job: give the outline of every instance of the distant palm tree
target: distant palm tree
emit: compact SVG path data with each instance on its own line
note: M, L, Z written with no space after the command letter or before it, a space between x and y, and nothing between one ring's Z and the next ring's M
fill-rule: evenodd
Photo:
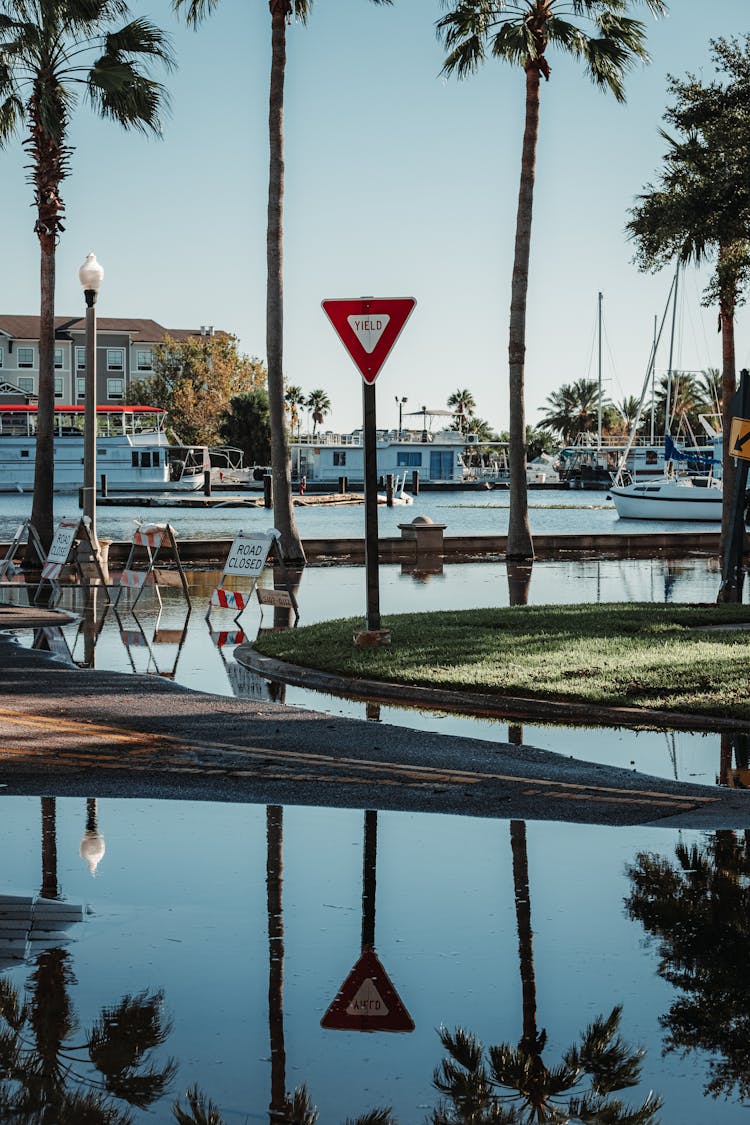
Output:
M163 87L148 76L148 66L154 60L171 67L172 55L166 35L141 16L114 28L113 23L128 18L128 9L123 0L0 0L0 144L4 144L23 126L29 131L24 144L29 160L29 179L34 189L35 227L41 250L41 287L38 407L35 476L31 521L47 549L53 537L54 446L54 349L55 255L65 216L60 183L69 175L73 150L69 143L71 116L81 90L100 117L113 120L128 129L160 134L160 113L167 99Z
M437 23L448 50L443 70L462 78L474 72L489 54L524 70L526 89L525 123L516 226L509 335L510 443L510 503L507 556L515 560L533 558L533 546L529 524L526 477L524 368L526 345L526 313L541 78L549 79L551 71L546 52L552 46L583 62L594 85L609 89L619 102L624 100L624 75L637 59L647 60L644 24L627 17L629 0L443 0L455 6ZM655 15L666 11L664 0L641 0Z
M465 422L468 418L472 417L476 409L476 405L472 392L466 389L459 389L451 394L447 400L447 406L455 411L457 416L455 422L455 426L460 432L464 432L464 426Z
M306 403L306 397L301 387L297 385L290 385L286 387L285 396L285 403L290 415L290 431L293 436L296 426L297 432L297 440L299 440L301 423L300 408L304 407Z
M616 409L622 421L623 427L630 431L638 416L640 403L637 396L631 395L623 398L619 404L616 404Z
M331 409L331 402L327 393L321 389L311 391L307 399L306 406L311 413L313 424L312 436L315 437L317 426L322 425L326 415L330 413Z
M539 408L544 412L539 425L560 433L565 443L570 443L583 433L595 433L598 427L599 393L598 381L594 379L582 378L571 384L565 384L548 396L546 408ZM610 406L604 400L601 407Z

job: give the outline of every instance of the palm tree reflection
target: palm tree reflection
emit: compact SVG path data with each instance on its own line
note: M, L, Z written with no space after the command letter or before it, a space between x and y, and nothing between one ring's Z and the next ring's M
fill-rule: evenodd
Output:
M714 1097L738 1097L746 1102L750 1096L750 964L747 957L750 944L750 835L721 830L706 837L704 844L677 844L674 861L654 853L640 852L628 870L633 889L625 904L629 913L656 942L659 955L658 974L680 991L677 999L661 1019L667 1052L703 1051L709 1056L710 1077L705 1092Z
M163 1012L163 993L157 992L124 997L118 1004L103 1008L91 1031L75 1042L80 1026L69 995L69 986L75 982L69 954L61 948L49 948L38 954L28 984L28 1000L5 978L0 978L0 1120L35 1125L127 1125L133 1118L118 1102L145 1109L162 1097L178 1068L171 1058L160 1068L151 1060L154 1049L165 1042L172 1025Z
M630 1107L614 1096L619 1091L638 1085L643 1051L629 1047L619 1036L621 1006L615 1006L607 1019L600 1015L564 1053L561 1062L550 1069L542 1058L547 1031L538 1029L526 828L524 821L512 821L510 827L522 994L522 1036L517 1046L505 1043L485 1048L475 1035L461 1028L438 1030L446 1056L434 1072L433 1083L443 1098L429 1119L432 1125L517 1125L524 1123L605 1122L609 1125L646 1125L653 1122L662 1102L650 1093L640 1107Z

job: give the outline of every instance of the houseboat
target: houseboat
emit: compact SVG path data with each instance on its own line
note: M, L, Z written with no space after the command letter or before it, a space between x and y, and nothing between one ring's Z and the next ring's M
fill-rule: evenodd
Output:
M465 449L476 443L475 436L448 430L434 434L390 431L377 431L377 471L379 479L384 482L389 473L405 482L407 491L414 472L418 473L420 486L461 488L466 479ZM292 476L295 481L305 478L308 484L337 487L341 478L347 478L349 486L361 486L364 479L364 454L362 429L348 434L334 434L329 432L290 442Z
M173 491L196 491L204 485L204 472L212 468L209 447L173 444L166 433L166 413L163 409L147 406L118 405L96 407L97 437L96 444L97 474L107 476L107 491L132 493L141 495ZM0 492L32 492L34 485L37 417L37 403L0 405ZM75 492L83 483L85 405L60 406L54 406L54 489L60 492Z

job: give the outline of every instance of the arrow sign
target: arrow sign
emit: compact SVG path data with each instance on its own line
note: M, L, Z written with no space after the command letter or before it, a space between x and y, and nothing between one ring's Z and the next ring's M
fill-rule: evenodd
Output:
M395 1032L412 1032L415 1025L373 949L367 947L350 972L322 1019L321 1026L326 1029L372 1032L380 1031Z
M327 299L322 302L322 307L342 342L367 384L374 384L376 378L402 330L416 303L414 298L382 298L367 297L347 299Z

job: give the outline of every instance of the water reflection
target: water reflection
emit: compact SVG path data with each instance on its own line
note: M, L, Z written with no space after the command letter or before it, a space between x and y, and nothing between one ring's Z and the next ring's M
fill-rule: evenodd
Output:
M561 1062L550 1068L542 1057L547 1041L546 1029L538 1030L536 976L535 972L526 825L523 821L510 821L510 831L522 1001L522 1034L517 1046L507 1042L485 1048L475 1034L459 1027L453 1033L443 1026L438 1034L447 1055L434 1072L434 1086L444 1098L429 1119L432 1125L467 1125L471 1122L498 1122L503 1125L526 1122L548 1123L605 1121L611 1124L650 1125L663 1102L650 1091L639 1108L627 1105L613 1095L638 1085L645 1051L628 1046L620 1036L622 1005L616 1005L608 1017L598 1016L563 1054Z
M666 1052L684 1055L702 1051L709 1057L709 1078L704 1091L713 1097L737 1098L746 1103L750 1097L750 968L747 961L750 935L750 834L718 830L699 844L677 843L672 860L655 852L641 852L627 869L633 888L626 902L630 916L640 922L648 935L655 940L659 955L658 974L680 993L660 1020Z
M736 833L684 833L670 861L664 857L664 829L626 830L341 810L123 801L102 802L45 798L42 837L44 908L71 909L61 892L94 896L84 924L74 928L71 945L49 929L0 973L0 1120L28 1124L98 1121L197 1124L214 1103L216 1125L315 1120L336 1124L376 1106L362 1121L462 1122L457 1083L485 1089L476 1120L554 1122L553 1107L573 1121L582 1106L592 1120L623 1121L626 1101L633 1100L632 1122L655 1119L654 1087L665 1095L664 1125L734 1125L750 1084L750 978L744 968L750 915L748 839ZM376 945L415 1017L411 1035L364 1035L320 1029L321 1017L355 955ZM39 798L5 798L0 826L0 873L4 884L39 883ZM86 839L98 855L106 820L107 857L93 882L79 855L83 812ZM18 906L7 895L0 902L0 932ZM643 927L658 944L658 961L642 943ZM702 1089L721 1099L706 1115ZM12 1117L6 1107L43 1107ZM687 1050L695 1060L686 1068L678 1059ZM509 734L520 743L527 733L516 727ZM660 1059L661 1035L670 1049Z

